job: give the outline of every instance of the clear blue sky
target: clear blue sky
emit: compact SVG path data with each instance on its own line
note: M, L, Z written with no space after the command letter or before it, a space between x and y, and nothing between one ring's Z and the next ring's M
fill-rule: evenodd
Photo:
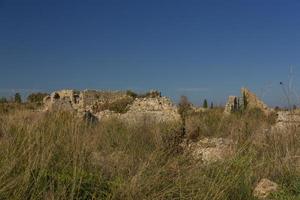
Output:
M199 104L206 98L217 103L224 103L230 94L238 94L240 87L247 86L271 105L284 104L283 92L279 84L280 80L287 83L290 66L293 66L293 74L295 91L300 90L300 1L284 0L209 0L205 1L193 0L83 0L0 0L0 95L6 95L14 90L22 92L41 90L49 91L62 88L127 89L142 91L150 89L158 89L175 100L182 94L189 96L192 101Z

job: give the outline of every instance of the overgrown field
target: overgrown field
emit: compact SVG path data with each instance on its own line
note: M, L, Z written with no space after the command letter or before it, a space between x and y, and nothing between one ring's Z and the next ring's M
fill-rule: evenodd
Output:
M138 124L126 124L116 119L105 120L100 123L91 123L81 120L69 113L41 113L22 108L16 108L10 110L0 110L0 199L119 199L183 199L218 200L253 200L253 188L261 178L269 178L280 185L280 190L271 197L277 200L300 199L300 163L298 158L300 150L300 133L297 128L291 127L285 131L271 131L270 127L275 120L271 117L266 117L258 110L253 110L224 117L220 108L212 109L202 113L192 114L186 117L185 130L180 123L174 124L154 123L146 119ZM237 151L233 157L219 162L208 164L202 164L192 158L180 145L183 141L194 142L204 137L217 137L230 138L237 143Z

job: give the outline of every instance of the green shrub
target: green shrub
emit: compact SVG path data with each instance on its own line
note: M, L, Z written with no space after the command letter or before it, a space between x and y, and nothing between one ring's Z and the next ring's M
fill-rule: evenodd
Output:
M93 110L97 112L104 111L104 110L108 110L113 111L117 113L124 113L128 111L129 105L135 100L131 97L126 97L122 98L115 100L111 102L107 101L105 102L101 102L93 106Z
M190 114L192 110L192 106L191 102L189 102L188 98L185 96L181 96L180 99L180 101L178 105L178 112L180 115L183 121L184 120L185 120L189 114Z
M203 103L203 108L208 108L208 103L206 99L205 99Z
M31 103L36 103L40 105L43 103L43 98L47 96L49 94L45 93L37 92L39 93L34 93L30 94L27 98L27 101Z
M5 97L1 97L0 99L0 103L8 103L8 101Z
M14 97L15 104L16 103L21 103L22 101L22 99L20 93L16 93Z

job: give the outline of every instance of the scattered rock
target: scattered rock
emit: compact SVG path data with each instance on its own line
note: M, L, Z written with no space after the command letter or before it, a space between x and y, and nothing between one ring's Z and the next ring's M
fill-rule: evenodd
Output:
M229 157L233 155L234 151L234 145L233 141L229 139L219 138L205 138L196 142L192 142L185 147L191 154L196 160L201 160L205 163L207 164L215 162L224 160Z
M257 185L254 190L253 193L254 197L258 198L259 199L267 199L270 194L274 192L278 191L278 184L267 179L262 179Z
M275 126L273 128L281 130L285 130L292 127L296 128L300 126L300 110L295 110L291 111L281 111L277 112L277 117L278 115Z

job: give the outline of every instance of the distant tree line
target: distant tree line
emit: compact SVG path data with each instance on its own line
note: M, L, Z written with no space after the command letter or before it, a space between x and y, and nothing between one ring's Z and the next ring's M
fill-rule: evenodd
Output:
M0 99L0 103L10 103L8 102L22 103L22 98L20 94L21 93L15 93L14 97L12 97L9 99L8 99L5 97L1 97Z
M34 103L39 104L41 105L43 101L43 98L49 94L45 93L37 92L38 93L33 93L28 96L27 98L27 102L30 103ZM15 93L14 96L9 99L8 99L5 97L1 97L0 99L0 103L7 103L11 102L16 103L22 103L22 97L20 93Z
M207 99L204 99L203 104L203 108L206 108L207 110L208 106L208 102ZM210 107L208 108L212 109L214 108L214 105L212 101L210 104Z

